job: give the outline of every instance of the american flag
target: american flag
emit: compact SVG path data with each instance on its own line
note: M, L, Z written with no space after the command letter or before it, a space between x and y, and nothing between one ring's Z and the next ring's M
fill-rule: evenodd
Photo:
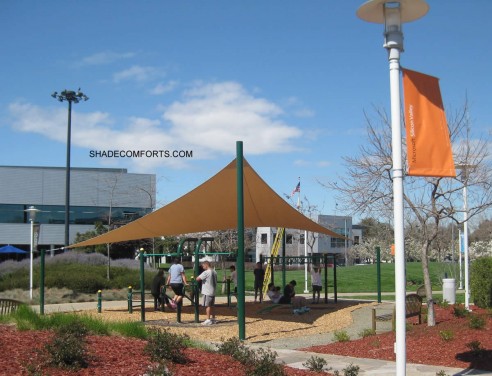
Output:
M293 191L292 190L291 197L293 197L294 196L296 192L300 192L300 182L298 182L298 183Z

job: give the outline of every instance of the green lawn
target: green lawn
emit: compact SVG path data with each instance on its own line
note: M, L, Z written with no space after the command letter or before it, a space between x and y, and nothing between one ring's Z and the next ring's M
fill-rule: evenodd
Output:
M339 293L377 293L377 283L376 264L366 265L343 267L337 267L337 288ZM433 285L433 290L442 290L442 280L447 272L448 278L453 278L457 274L453 272L453 264L432 262L430 265L431 280ZM414 291L420 286L424 284L421 262L406 263L407 285L407 291ZM381 292L394 292L394 264L387 264L381 264ZM298 293L304 291L304 280L305 278L304 269L300 270L292 270L286 271L285 282L296 280ZM250 270L246 272L246 290L249 291L253 290L253 283L254 279L253 272ZM282 272L276 268L274 274L276 285L282 285ZM333 270L331 267L328 271L329 291L333 292ZM217 270L219 274L219 280L222 280L224 274L221 270ZM310 288L311 280L308 272L308 287ZM322 271L323 282L324 280L324 271Z

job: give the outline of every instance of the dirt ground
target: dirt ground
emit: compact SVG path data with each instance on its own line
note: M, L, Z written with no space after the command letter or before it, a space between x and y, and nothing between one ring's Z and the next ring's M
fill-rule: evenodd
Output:
M246 303L246 341L253 343L288 337L293 338L315 334L326 333L344 328L352 323L351 312L365 305L372 305L348 301L343 302L313 305L310 307L312 311L299 315L294 315L290 306L286 305L273 305L269 303ZM177 323L177 316L176 311L156 312L148 307L145 313L146 325L164 326L174 333L188 335L193 339L210 342L216 342L238 336L237 309L235 305L229 307L222 305L216 307L216 316L218 324L210 326L204 326L199 323L195 323L195 316L193 307L187 304L182 308L181 323ZM99 314L95 311L86 311L82 313L96 316L105 320L119 320L123 321L130 320L141 321L141 310L134 310L132 314L125 310L106 309ZM204 307L200 307L200 322L205 319Z

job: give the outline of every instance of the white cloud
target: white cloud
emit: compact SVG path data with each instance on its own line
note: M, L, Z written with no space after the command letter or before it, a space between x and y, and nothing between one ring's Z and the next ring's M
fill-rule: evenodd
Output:
M165 73L159 69L154 67L134 65L134 66L116 73L113 76L113 81L116 83L129 80L139 82L146 82L157 78L164 77Z
M104 65L112 63L116 61L127 59L134 57L136 55L133 52L119 53L111 51L103 51L105 52L101 52L88 56L84 57L81 62L81 65Z
M254 97L235 81L209 84L199 83L183 94L182 100L177 101L166 107L161 107L162 119L152 119L135 116L117 124L111 114L100 112L84 113L73 110L72 115L73 124L78 125L72 127L72 145L92 150L193 150L193 158L203 159L226 153L234 156L236 141L243 141L246 153L258 155L298 150L293 142L302 136L300 129L285 123L280 119L283 110L275 104L263 98ZM13 128L19 131L40 134L49 139L64 143L66 139L66 108L46 109L28 103L16 102L9 105ZM175 167L186 163L186 159L168 158L136 158L131 162L141 169L148 170L160 165ZM112 160L108 163L118 163L119 161ZM125 158L124 163L128 164L129 160Z
M264 154L274 152L288 152L296 149L291 141L301 136L301 131L297 128L286 124L277 118L283 113L281 109L273 103L261 98L254 97L250 94L239 84L235 82L222 82L210 84L199 83L186 92L183 100L172 104L168 107L163 116L165 120L173 124L173 135L180 139L185 139L194 146L204 150L216 152L230 152L234 149L236 141L240 140L244 142L249 154Z
M155 95L161 95L172 91L178 86L178 82L173 80L166 83L158 83L155 87L150 90L150 94Z

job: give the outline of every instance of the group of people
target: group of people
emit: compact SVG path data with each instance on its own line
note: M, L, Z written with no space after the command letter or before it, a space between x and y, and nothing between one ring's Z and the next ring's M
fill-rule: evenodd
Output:
M175 309L178 305L182 304L185 293L185 288L188 284L183 265L180 263L178 258L174 258L166 280L163 269L159 271L152 281L151 292L154 298L154 309L158 310L162 307L166 306L171 309ZM217 323L214 311L216 290L217 286L217 274L208 260L204 260L200 266L200 272L196 279L201 288L201 292L203 296L203 303L206 313L206 320L201 324L206 325L211 325ZM280 287L270 283L268 287L267 295L273 303L284 304L292 304L294 310L293 314L300 314L310 311L305 297L296 296L295 289L297 284L295 280L291 280L284 288L282 293ZM257 262L253 271L254 275L254 280L255 302L262 302L263 294L263 286L265 275L265 271L262 266L261 262ZM318 304L322 289L321 272L319 266L311 266L311 277L313 296L312 304ZM237 293L237 274L235 266L231 264L230 269L230 277L234 285L234 293ZM168 286L173 290L174 298L167 297L166 290Z
M182 263L180 263L178 258L174 258L173 263L169 269L167 279L164 278L164 271L160 270L154 278L151 287L151 292L154 298L154 309L157 310L165 305L171 309L175 309L178 305L182 304L185 293L185 288L188 284ZM203 296L203 306L205 307L207 319L201 324L208 325L217 323L213 309L215 302L215 293L217 285L217 274L211 266L210 262L206 260L201 263L202 272L197 276L196 280L201 286L201 292ZM165 291L168 286L173 290L174 298L169 298Z
M297 282L292 279L284 288L282 294L280 287L270 283L268 287L267 295L273 303L280 304L292 304L294 314L301 314L309 311L311 309L307 305L306 297L296 296L295 289ZM311 267L312 297L312 304L319 304L320 296L322 289L321 271L319 265Z

